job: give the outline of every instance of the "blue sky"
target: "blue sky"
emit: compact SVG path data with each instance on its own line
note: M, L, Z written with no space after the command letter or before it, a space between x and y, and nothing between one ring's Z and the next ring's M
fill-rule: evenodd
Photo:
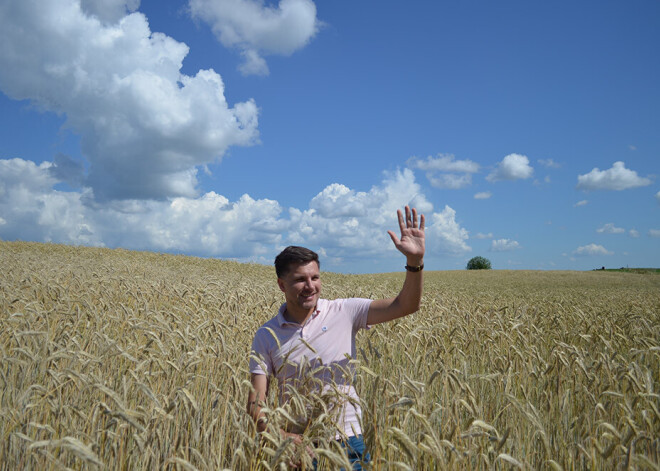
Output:
M29 0L2 3L0 14L0 239L115 247L269 263L287 244L304 245L320 252L324 270L359 273L402 270L403 259L394 249L385 231L396 227L395 210L412 203L427 217L427 268L438 270L462 269L475 254L485 256L499 269L589 269L602 266L660 267L660 185L658 179L660 148L660 4L656 1L531 2L527 1L396 2L204 0L159 1L153 0Z

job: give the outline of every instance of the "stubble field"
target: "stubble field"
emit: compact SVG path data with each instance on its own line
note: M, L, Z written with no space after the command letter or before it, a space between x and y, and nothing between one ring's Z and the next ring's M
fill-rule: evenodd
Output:
M259 438L244 409L250 381L247 366L250 345L255 329L274 314L283 300L271 267L161 254L0 241L0 466L4 469L285 469L296 450L293 443L280 439L275 429L288 412L270 400L270 430ZM423 304L418 314L359 333L356 384L362 400L364 437L372 457L372 469L660 469L660 275L604 272L426 272ZM324 297L389 297L397 294L404 274L358 275L323 274ZM305 443L315 446L321 469L337 469L345 460L334 441L325 439L327 424L321 416L308 427ZM303 453L303 467L311 463Z

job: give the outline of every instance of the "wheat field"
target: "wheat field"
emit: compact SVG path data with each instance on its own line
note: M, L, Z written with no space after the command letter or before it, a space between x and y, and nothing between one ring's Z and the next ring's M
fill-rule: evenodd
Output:
M256 329L276 312L283 299L271 267L174 255L17 242L0 242L0 466L4 469L109 469L254 470L285 469L298 451L292 442L281 439L275 429L287 417L287 409L268 400L269 430L259 437L244 408L250 385L247 364L251 340ZM660 469L660 275L605 272L470 271L428 272L422 306L418 314L359 333L356 384L362 400L364 436L375 470L406 469L565 469ZM344 275L323 273L324 297L391 297L399 291L404 274ZM326 425L320 417L305 433L305 444L315 447L320 469L338 469L346 460L334 440L319 440Z

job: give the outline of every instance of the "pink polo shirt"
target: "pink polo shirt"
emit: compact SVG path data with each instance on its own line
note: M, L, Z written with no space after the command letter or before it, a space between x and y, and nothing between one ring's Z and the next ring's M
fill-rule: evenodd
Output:
M250 372L254 374L263 374L276 377L278 382L280 404L286 403L291 396L287 391L289 387L296 388L298 392L304 395L310 392L319 393L318 379L324 384L323 391L327 392L333 379L341 394L346 395L356 401L347 400L339 401L332 409L336 414L337 428L348 436L361 434L359 420L361 412L356 391L352 384L352 377L346 378L345 370L352 376L353 372L348 359L356 357L355 336L359 329L367 328L367 313L372 300L359 298L331 300L319 299L316 310L304 325L287 321L284 317L286 303L281 306L277 315L259 328L254 337L250 362ZM298 416L295 420L300 424L291 426L290 432L301 433L304 429L307 421L312 420L308 412L308 417Z

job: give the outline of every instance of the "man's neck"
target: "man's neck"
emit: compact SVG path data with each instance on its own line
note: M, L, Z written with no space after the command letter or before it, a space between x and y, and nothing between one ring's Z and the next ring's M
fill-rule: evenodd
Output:
M284 318L289 322L294 322L302 326L316 310L316 306L312 309L307 311L305 310L301 310L289 309L289 304L287 303L286 307L283 314Z

